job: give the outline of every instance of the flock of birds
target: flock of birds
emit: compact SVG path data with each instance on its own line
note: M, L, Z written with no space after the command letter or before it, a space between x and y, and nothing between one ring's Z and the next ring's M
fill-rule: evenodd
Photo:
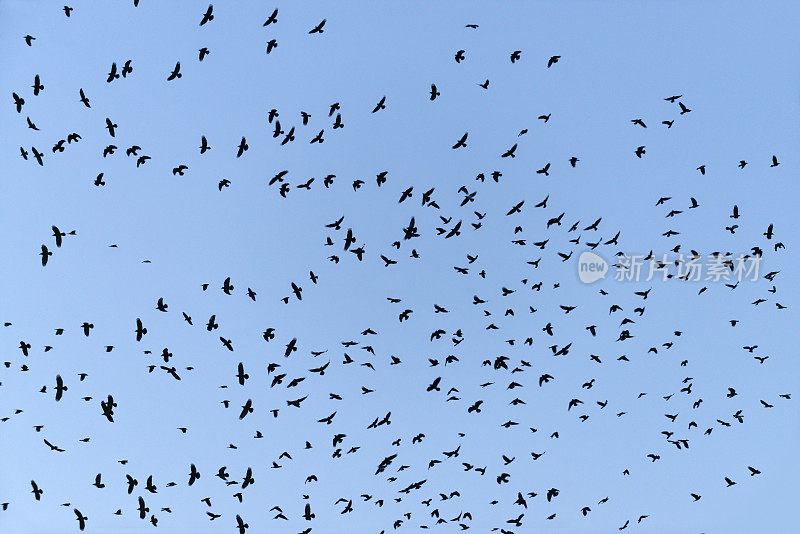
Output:
M480 277L485 289L458 302L436 302L431 309L420 309L400 294L380 297L401 330L414 322L431 325L426 341L432 354L419 372L425 384L406 384L432 410L451 406L484 428L512 432L517 427L528 435L519 442L538 444L519 454L473 441L480 431L458 432L448 450L428 454L421 463L415 450L436 437L436 427L407 436L394 435L392 424L400 409L371 415L368 398L376 391L368 382L353 390L335 378L355 367L387 375L408 362L380 348L379 329L369 326L323 348L307 346L300 335L267 327L257 334L270 349L279 344L278 356L256 364L244 357L230 359L230 371L220 387L220 417L265 426L286 415L323 427L330 434L329 443L305 441L273 458L264 457L235 476L225 465L186 465L184 480L165 480L154 474L125 473L123 483L131 505L85 514L88 503L54 502L49 488L31 479L29 493L0 494L3 513L24 499L63 506L73 513L75 529L91 531L96 513L137 518L155 527L180 509L168 497L213 476L218 494L201 497L207 520L239 534L261 530L253 519L278 523L299 520L305 524L299 534L335 531L318 523L340 515L364 514L386 507L397 512L380 533L410 528L470 530L488 508L503 509L504 519L486 527L502 534L529 532L570 513L588 519L614 497L600 494L571 511L558 504L564 493L557 486L515 475L520 463L548 462L548 450L558 447L559 429L540 430L531 425L538 397L559 381L574 381L551 370L548 358L586 358L591 366L621 366L645 357L666 358L680 346L682 330L669 330L643 351L622 349L618 356L576 354L575 346L597 341L625 344L647 320L654 295L672 286L653 282L647 289L620 284L592 290L604 312L589 324L578 323L573 312L586 304L560 300L559 284L538 279L537 271L546 264L573 271L573 260L586 248L617 257L624 228L608 228L602 218L586 217L555 206L548 193L536 199L513 199L506 206L478 207L482 187L501 182L502 171L478 172L474 183L457 189L401 187L395 191L396 204L416 202L435 216L411 217L388 246L363 242L344 214L325 225L325 263L361 262L389 269L402 262L419 262L424 253L414 245L422 238L466 241L492 218L513 221L513 234L496 238L532 252L525 278L511 287L495 281L473 250L452 268L454 276ZM756 406L736 404L737 390L709 391L691 377L691 359L680 357L673 362L689 374L680 382L663 384L663 417L651 431L663 444L632 459L620 476L691 448L697 442L755 415L756 410L780 410L791 398L791 392L767 392ZM303 453L324 448L332 463L352 455L374 454L370 476L380 481L373 492L344 496L332 502L314 501L311 489L290 503L263 506L248 518L244 510L229 517L214 508L219 499L248 500L248 489L267 478L267 471L292 465L302 472ZM137 408L118 403L101 377L58 373L38 391L57 403L82 402L92 406L98 423L117 424L118 414ZM130 318L130 340L144 348L143 375L162 374L165 379L181 382L196 369L171 351L148 346L148 330L164 322L143 314ZM592 395L600 378L579 379L566 398L556 400L569 420L623 419L635 406ZM322 143L346 124L340 103L329 104L325 126L301 136L313 117L303 110L296 125L278 109L269 110L266 123L276 143ZM0 388L14 379L12 371L30 372L44 353L58 349L56 340L19 340L15 354L7 353ZM503 339L504 353L481 359L461 350L462 341L507 330L515 318L537 326L531 334ZM97 136L98 132L72 132L62 138L18 148L21 157L32 165L46 166L72 145ZM123 153L139 167L152 164L142 145L118 143L116 121L103 116L106 138L97 155L100 162ZM29 102L59 88L45 86L46 76L36 73L31 87L14 90L10 104L27 128L41 133ZM224 321L215 314L199 321L190 310L180 310L179 322L205 333L227 353L237 354L237 340L224 332ZM701 501L705 492L719 492L762 474L758 466L744 463L720 474L718 486L680 488L687 500ZM289 203L293 191L335 187L335 174L290 184L288 168L269 178L266 185ZM304 293L327 281L315 266L300 278L286 281L286 292L273 300L274 306L303 303ZM79 234L47 222L53 232L40 246L41 265L47 269ZM197 289L262 302L258 291L223 275ZM748 244L749 257L776 257L785 247L771 223L760 241ZM682 201L665 196L654 203L669 208L665 215L671 222L703 206L694 196ZM452 313L476 314L485 327L482 333L444 326L442 319ZM676 121L690 120L692 111L681 93L663 99L673 107L673 116L659 125L670 130ZM777 270L760 277L769 287L750 305L772 302L777 312L789 306L777 299ZM135 75L134 60L112 61L104 80L112 85ZM446 463L475 478L468 487L433 490L448 485L447 475L437 475ZM48 434L46 424L33 427L48 451L68 458L71 446ZM622 531L653 520L651 510L629 510L616 527ZM568 171L581 165L579 154L563 162L546 162L534 172L546 178L558 167ZM729 402L726 412L703 412L699 390ZM71 327L54 327L54 335L96 336L92 321ZM255 387L284 392L281 403L261 404L248 391ZM338 484L324 470L302 475L306 486ZM672 228L664 232L673 253L700 254L675 240L681 234ZM110 475L100 472L75 483L103 491ZM379 433L384 448L362 450L359 433ZM442 146L442 150L470 150L468 130ZM330 408L324 413L307 413L306 399L323 395ZM153 296L153 309L165 316L177 314L166 296ZM388 113L390 98L380 94L364 113ZM726 231L733 235L746 218L734 205ZM350 411L365 420L361 429L339 424L343 413ZM768 358L754 341L741 349L762 365ZM245 136L230 150L232 158L244 158L251 146ZM432 105L447 97L434 82L424 88ZM73 104L92 110L91 96L80 87ZM308 27L309 38L321 38L327 28L325 19ZM388 170L375 174L376 189L392 188ZM180 60L163 78L172 84L183 77ZM203 134L197 146L200 156L218 148ZM521 141L514 141L497 157L516 159ZM214 5L198 16L201 27L215 22ZM543 57L541 69L558 69L561 55ZM278 8L266 13L264 28L280 23ZM190 167L177 159L170 174L183 177ZM647 145L631 146L631 157L647 158ZM3 425L12 425L22 408L0 416ZM452 57L457 64L468 60L468 51L459 48ZM523 60L523 50L513 50L507 60L514 64ZM369 185L359 177L348 184L354 192ZM243 439L263 440L270 433L264 428ZM780 164L776 155L767 155L764 167L775 168ZM643 118L628 119L634 128L650 128ZM102 171L91 182L98 188L108 184ZM233 183L225 177L215 185L220 194ZM64 5L64 16L77 19L81 12ZM227 398L232 389L243 392L241 403ZM214 52L205 47L198 49L198 63ZM37 37L24 34L25 44L35 48ZM278 48L276 39L268 40L266 55ZM453 374L452 368L470 367L469 375ZM552 119L549 112L537 118L544 126ZM528 509L542 500L545 513ZM464 31L479 31L479 24L467 24ZM705 176L708 167L701 163L695 170ZM186 435L192 428L184 425L176 430ZM460 503L467 493L473 506ZM477 85L488 91L489 78ZM5 322L6 332L13 331L13 322ZM524 128L515 137L530 135ZM733 317L729 329L741 322ZM104 351L119 350L109 343Z

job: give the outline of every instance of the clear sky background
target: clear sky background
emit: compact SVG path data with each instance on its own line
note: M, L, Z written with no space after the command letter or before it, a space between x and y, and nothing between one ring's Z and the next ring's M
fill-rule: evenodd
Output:
M75 2L69 19L54 1L0 0L0 243L0 331L4 364L0 371L0 436L0 521L2 532L76 532L75 506L88 517L87 532L136 532L154 528L135 510L142 495L163 532L234 532L238 513L254 532L372 533L420 529L488 531L587 533L629 531L660 533L793 532L799 426L793 396L798 381L795 242L800 103L798 8L794 2L729 3L469 2L218 2L211 23L198 27L208 2ZM578 281L576 259L587 243L619 233L618 245L600 245L598 254L683 251L748 253L754 245L763 248L762 274L780 270L774 281L742 282L734 291L719 283ZM256 483L244 491L213 476L223 464L237 482L251 466ZM285 131L294 126L296 140L282 146L266 116L274 108ZM347 227L366 250L363 262L342 248ZM106 84L109 67L131 59L133 73ZM114 424L103 418L99 402L111 393L117 403ZM268 180L284 169L291 189L285 199ZM182 381L158 369L166 346ZM394 248L412 216L421 235ZM124 151L134 144L152 158L140 167ZM50 227L77 231L57 250ZM462 235L446 240L435 232L462 220ZM74 131L82 138L56 154L51 147ZM338 101L344 128L335 129L327 108ZM69 388L60 402L53 400L57 373ZM688 451L667 443L661 431L690 442ZM332 458L334 434L345 434L341 458ZM421 205L422 192L432 188L439 209ZM571 344L569 355L554 357L548 346ZM243 387L235 379L239 361L251 377ZM133 334L138 317L149 331L140 343ZM382 458L398 454L383 474L373 474ZM43 269L38 254L43 243L54 253ZM536 492L524 508L514 504L518 493ZM391 425L365 428L391 410ZM397 491L424 478L423 488L406 495ZM481 365L507 355L509 369ZM255 411L240 421L237 415L248 398ZM140 481L131 496L126 493L126 473ZM285 359L284 346L294 337L299 350ZM478 194L462 208L460 187ZM203 327L213 313L220 327L211 334ZM45 89L34 97L31 86L37 73ZM678 94L690 113L663 99ZM107 117L119 126L112 140L104 126ZM244 135L250 149L237 159L236 148ZM546 229L546 221L564 212L563 224ZM219 289L227 276L236 288L230 296ZM291 296L292 281L303 287L302 302ZM190 463L203 475L187 486ZM14 108L13 91L26 100L21 113ZM44 153L44 166L33 161L31 146ZM499 183L474 177L502 171ZM331 361L324 377L307 371ZM166 81L178 60L183 77ZM467 148L449 148L467 131ZM165 314L154 309L159 296L170 306ZM81 87L92 103L90 110L78 101ZM277 6L278 23L261 26ZM34 501L31 479L46 492ZM88 338L80 330L84 320L95 325ZM33 345L27 358L18 348L21 340ZM300 410L285 403L309 395ZM180 163L189 166L183 177L170 172ZM324 227L344 215L341 231ZM159 493L143 490L151 474ZM102 149L113 142L117 153L104 158ZM325 18L324 34L307 32ZM199 155L203 134L213 150ZM516 158L499 157L516 142ZM317 518L301 518L307 501ZM270 388L273 375L283 373L285 382ZM551 503L544 498L549 488L561 490ZM504 215L523 199L522 214ZM505 522L524 513L522 528ZM442 392L425 390L439 376ZM275 328L275 340L263 340L264 329ZM581 230L602 216L598 231ZM384 170L388 181L377 188L376 175ZM462 461L487 470L464 472ZM323 128L324 144L308 143ZM316 422L336 410L332 425ZM370 113L384 95L387 109ZM616 342L622 328L635 338ZM653 288L646 301L632 293ZM480 398L481 414L466 412ZM66 450L50 452L43 438ZM534 172L550 162L549 177ZM278 505L289 520L273 519ZM106 488L91 486L99 472ZM442 94L429 100L431 82ZM399 262L386 268L380 254ZM309 191L295 187L314 177ZM544 372L555 379L539 388ZM585 403L566 411L573 397ZM773 240L761 235L774 223ZM198 48L212 52L199 63ZM102 171L106 186L92 185ZM397 203L409 186L414 196ZM578 306L566 316L559 305ZM465 341L450 342L459 328ZM231 353L218 337L233 340ZM543 251L531 243L550 239ZM556 253L575 253L564 263Z

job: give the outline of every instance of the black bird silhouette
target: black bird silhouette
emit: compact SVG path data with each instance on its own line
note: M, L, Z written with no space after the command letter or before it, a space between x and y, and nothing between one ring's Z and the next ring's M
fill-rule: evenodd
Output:
M453 149L457 149L462 147L466 147L466 141L468 136L468 132L466 132L452 147Z
M32 85L34 96L38 96L40 92L44 89L44 85L40 83L40 77L37 73L34 78L34 84Z
M237 156L236 155L237 158L242 156L244 152L248 150L249 146L246 141L246 138L243 136L238 147Z
M324 28L326 21L326 19L324 19L307 33L311 34L320 33L320 34L324 32Z
M202 136L201 141L201 146L199 147L201 155L205 153L207 151L211 149L212 148L208 145L207 140L205 136Z
M41 496L44 492L43 490L39 489L39 488L35 481L31 480L32 492L30 492L34 494L34 499L38 501L41 500Z
M249 526L248 524L244 522L240 515L237 514L236 517L237 522L237 526L239 534L245 534L246 530Z
M213 10L213 5L209 5L206 12L204 14L199 25L202 26L204 25L208 22L214 20L214 15L212 14Z
M13 96L15 106L18 113L21 113L22 108L26 101L17 94L18 93L12 92L12 98Z
M143 327L143 326L142 322L140 318L137 318L136 323L136 331L135 329L136 337L137 341L141 341L142 337L147 334L147 329Z
M278 8L275 8L271 15L266 20L263 25L265 27L278 21L277 17L278 13Z
M167 81L171 81L177 78L181 78L182 74L180 72L180 61L178 61L175 66L173 70L170 74L167 79Z
M113 82L114 80L119 78L120 76L118 72L117 74L117 67L115 62L112 62L112 65L106 81L109 83Z
M49 251L45 244L41 245L41 251L40 255L42 258L41 263L42 261L42 266L46 266L48 262L49 257L52 256L52 252Z
M189 486L193 485L195 481L199 479L201 476L195 465L196 464L191 464L190 467L189 480L188 484Z
M77 508L74 508L74 513L75 513L79 528L80 531L85 531L86 521L88 521L88 517L83 515Z
M79 91L80 99L79 101L83 103L87 108L91 108L89 99L86 96L82 87Z
M61 375L56 375L55 400L60 401L62 397L64 392L68 390L68 387L63 384L63 380Z

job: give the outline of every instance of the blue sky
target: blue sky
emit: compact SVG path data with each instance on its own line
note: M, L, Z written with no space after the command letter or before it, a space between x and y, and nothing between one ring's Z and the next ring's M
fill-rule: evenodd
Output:
M470 511L472 531L612 532L630 520L629 530L655 532L791 532L799 418L791 400L779 398L797 385L794 243L799 98L796 6L790 2L608 5L592 2L483 3L215 3L213 21L198 27L208 2L76 2L68 19L58 3L0 0L2 114L0 320L5 365L0 371L0 484L0 529L10 532L71 532L77 529L73 507L89 517L86 531L113 532L153 529L137 516L137 496L143 495L163 532L235 532L237 513L257 532L389 532L398 518L404 530L460 531L455 516ZM619 242L595 250L611 263L615 254L681 251L748 253L754 245L765 250L761 269L781 274L730 290L718 283L578 281L576 257L590 242L619 233ZM243 491L213 476L223 464L238 482L250 466L257 482ZM266 118L272 108L297 140L281 146ZM363 262L342 248L348 227L366 251ZM179 383L158 368L166 346L182 379ZM118 404L114 424L103 418L99 402L111 393ZM106 84L109 67L130 60L134 71ZM285 199L268 181L284 169L291 189ZM395 248L412 216L421 235ZM50 225L77 232L56 249ZM152 158L140 167L124 151L134 144ZM44 152L44 165L20 157L20 146ZM50 147L74 131L82 138L55 154ZM70 388L57 404L52 395L57 373ZM660 432L691 440L689 450L677 450ZM460 221L462 235L447 240L435 233ZM335 129L328 108L338 101L345 128ZM332 437L344 433L342 458L332 458ZM554 357L548 346L573 342L569 355ZM422 193L432 188L439 209L421 205ZM391 411L391 424L368 430L367 424ZM425 478L423 489L404 496L397 490ZM517 493L535 492L526 509L514 504ZM384 474L373 475L381 459L398 454ZM509 371L481 365L507 355ZM251 377L243 387L235 379L239 361ZM133 334L138 317L149 331L140 343ZM196 464L202 478L188 487L189 464ZM45 268L38 254L43 243L54 253ZM126 473L140 480L132 495L126 494ZM37 73L46 88L36 97L30 88ZM485 476L463 469L461 461L487 468ZM30 492L32 479L46 492L37 503ZM284 346L294 337L299 351L284 359ZM255 410L242 421L237 416L249 398ZM243 135L251 148L238 159L235 152ZM342 515L339 499L353 500L353 513ZM311 523L301 518L306 501L317 516ZM546 221L564 212L564 224L546 229ZM220 326L211 334L203 327L212 313ZM292 281L303 287L302 302L290 295ZM119 126L112 140L104 126L107 117ZM200 136L206 136L213 150L199 155ZM231 296L220 291L226 276L236 286ZM460 207L462 185L476 201ZM78 101L81 87L92 102L89 110ZM331 361L324 377L307 371ZM170 305L166 314L154 309L160 296ZM178 60L183 77L166 81ZM467 148L449 148L467 131ZM84 320L95 325L88 338L79 329ZM272 376L283 373L286 382L271 389ZM18 349L21 340L33 345L27 358ZM277 6L278 23L261 26ZM151 474L159 493L142 489ZM522 528L505 522L525 512ZM285 403L309 395L300 410ZM682 116L673 94L693 111ZM189 166L183 177L170 172L180 163ZM344 215L341 231L324 227ZM544 498L550 487L561 491L551 503ZM378 188L375 176L385 170L388 182ZM325 18L324 34L307 32ZM499 157L516 142L516 158ZM504 214L523 199L522 214ZM580 231L602 216L598 231ZM440 376L442 392L425 391ZM503 471L511 475L508 485L494 481ZM26 100L18 114L11 93ZM275 328L275 340L263 340L264 329ZM316 422L336 410L333 425ZM404 309L415 310L408 321L397 321ZM324 144L308 143L323 128ZM616 342L625 327L636 337ZM43 438L67 450L52 453ZM387 109L370 113L384 95ZM653 288L646 301L632 293ZM481 414L466 412L480 398ZM448 523L435 525L434 507ZM549 177L534 172L550 162ZM279 505L289 520L273 519ZM91 486L100 472L106 488ZM544 372L556 379L539 388ZM399 262L385 268L380 254ZM572 397L585 403L567 412ZM442 95L428 99L432 82ZM462 446L456 459L441 455ZM314 177L309 191L295 187ZM92 185L102 171L106 186ZM397 203L409 186L414 196ZM101 156L111 142L117 154ZM559 305L578 306L566 316ZM218 337L233 340L231 353ZM772 241L761 235L774 224ZM212 53L198 62L201 46ZM531 244L548 238L544 251ZM450 342L460 328L464 342Z

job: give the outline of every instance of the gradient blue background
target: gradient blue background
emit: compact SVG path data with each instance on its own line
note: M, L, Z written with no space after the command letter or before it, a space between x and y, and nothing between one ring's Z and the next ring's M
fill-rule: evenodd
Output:
M14 324L0 330L5 366L0 373L0 467L0 530L7 532L76 532L73 505L89 517L87 532L128 532L151 528L134 510L147 475L154 474L158 495L143 494L164 532L234 531L236 513L256 532L380 532L410 510L402 530L417 530L436 505L447 520L470 510L472 531L484 533L525 511L524 532L610 533L631 519L630 531L655 532L795 532L798 418L793 402L777 398L797 385L795 213L798 133L797 6L794 2L548 3L218 2L212 23L197 27L208 2L75 2L69 20L55 2L1 0L0 9L1 154L0 173L0 319ZM743 252L772 245L761 236L770 222L788 250L764 255L764 271L780 270L773 296L766 280L729 290L721 285L662 283L581 285L574 260L562 264L555 255L622 231L618 246L597 249L609 260L615 252L665 252L680 242L685 250ZM368 253L363 263L341 250L343 235L323 227L342 215ZM240 504L213 473L224 464L236 480L251 466L256 480ZM512 375L479 365L501 354L531 362L534 368ZM297 141L280 147L265 116L276 107L285 129L296 124ZM288 378L309 376L298 388L269 387L266 363L278 362ZM147 370L166 346L172 351L183 380ZM463 236L448 241L435 236L440 214L464 220ZM579 246L569 245L567 227L600 218L600 232L585 232ZM397 251L391 246L414 215L422 236ZM333 461L330 439L340 431L358 452ZM285 200L266 181L284 168L293 189ZM110 65L131 59L134 73L106 84ZM103 419L98 402L112 393L118 405L115 424ZM678 451L658 434L667 429L691 440L689 451ZM52 224L78 233L56 251L50 236ZM123 150L136 143L153 159L139 169ZM45 152L44 168L19 157L19 145ZM634 318L634 340L615 342L623 316ZM72 131L84 138L55 156L49 148ZM461 456L427 470L428 461L462 444ZM345 128L333 131L326 111L339 101ZM632 291L653 287L642 320L631 313L642 301ZM281 303L293 280L304 287L302 302ZM395 504L398 489L424 478L427 485ZM734 203L743 215L734 236L724 230ZM513 504L517 491L539 493L526 511ZM51 393L58 372L70 388L59 404ZM433 186L440 210L420 206L420 194ZM573 341L569 356L555 360L547 346ZM479 191L476 202L460 209L460 186ZM430 369L427 360L457 354L461 363ZM503 171L500 184L475 182L477 172ZM683 116L662 98L675 94L693 111ZM371 420L392 410L392 425L365 431ZM468 254L480 254L467 277L455 273ZM372 476L381 458L399 453L385 475ZM740 347L754 344L769 358L762 366ZM241 388L233 376L241 360L252 378ZM347 339L374 346L377 355L340 345ZM461 470L460 460L488 468L485 477ZM304 522L302 493L308 495L317 519ZM138 316L150 332L140 344L132 334ZM37 255L43 242L55 252L45 269ZM473 209L488 213L479 232L471 229ZM239 406L252 398L256 412L239 422ZM387 500L383 509L360 501L361 492ZM186 487L190 462L203 473L196 485ZM545 231L545 222L563 211L565 226ZM295 336L300 350L285 360L282 346ZM134 495L124 493L126 472L140 480ZM339 497L354 500L354 513L340 516ZM31 478L46 491L40 503L29 494ZM120 126L113 142L103 127L107 116ZM218 521L208 522L203 497L211 497ZM442 375L442 393L425 393L425 385ZM202 326L214 312L221 327L211 335ZM653 357L646 351L668 340L676 346ZM693 396L678 393L686 376L694 377ZM36 98L29 87L38 73L46 89ZM237 288L230 297L218 290L228 275ZM525 198L523 214L505 218L505 211ZM447 340L461 327L467 339L456 348ZM539 389L535 378L547 371L557 380ZM13 108L12 91L27 100L21 115ZM251 149L237 160L234 152L243 135ZM541 293L522 286L522 278L544 282ZM461 498L436 503L439 493L460 490ZM277 25L260 26L276 6L280 9ZM306 370L333 360L324 378ZM197 148L204 134L214 149L201 157ZM466 415L466 407L483 398L483 413ZM328 19L322 36L306 33L323 18ZM415 196L398 206L399 193L412 185ZM42 437L68 450L60 455L47 450ZM34 345L27 360L17 348L21 339ZM460 402L444 402L449 387L458 387ZM121 148L114 157L101 158L109 141ZM265 344L260 332L274 326L277 339ZM272 521L274 505L281 506L289 521ZM184 78L165 81L177 60ZM389 181L378 190L374 175L386 169ZM80 87L93 102L90 110L77 101ZM99 471L108 487L100 491L90 485ZM550 486L562 491L552 504L543 499ZM234 354L221 347L218 335L233 339ZM79 331L84 320L96 325L89 339ZM431 82L443 93L434 103L427 98ZM449 333L434 344L428 338L440 326ZM169 172L181 162L190 167L183 178ZM449 149L468 130L468 148ZM579 410L565 410L573 396L586 402ZM407 307L416 312L401 325L396 316ZM166 315L154 310L160 296L170 305ZM498 156L519 141L516 159ZM506 470L512 483L500 486L493 479ZM540 331L549 320L557 330L553 339ZM299 411L284 402L307 394ZM329 190L320 183L327 173L338 176ZM388 110L369 113L384 94ZM409 444L418 431L428 436L421 446ZM315 176L311 192L293 187ZM312 114L310 126L300 125L300 110ZM284 450L294 458L269 468ZM266 56L266 42L274 37L280 46ZM197 50L205 45L212 54L198 63ZM333 426L316 423L336 409ZM384 269L379 253L400 261ZM506 431L498 425L510 418L521 424ZM325 143L307 144L324 127ZM452 61L458 49L467 50L465 63ZM485 308L472 305L473 294L488 300ZM672 220L663 218L670 208L685 210ZM598 338L584 332L588 324L598 324ZM638 145L647 145L643 160L632 155ZM550 237L544 252L529 244ZM514 49L523 53L514 66L507 59ZM220 193L216 183L224 177L233 183ZM367 183L357 192L349 185L356 177ZM403 365L388 367L389 355L401 357ZM181 310L193 316L195 327L183 323ZM259 294L255 303L243 293L249 286ZM563 56L552 69L545 68L551 55ZM652 451L663 457L654 465L644 456ZM550 177L534 174L551 161ZM547 210L532 208L549 193ZM558 304L579 306L565 317ZM538 271L524 263L544 256ZM307 278L311 269L321 277L316 287ZM669 228L682 232L675 238L660 237ZM433 302L452 312L434 315ZM91 184L104 171L106 187ZM346 351L357 363L340 365ZM42 130L26 129L26 115ZM742 408L744 425L730 418ZM507 392L511 379L526 386ZM517 458L504 468L500 454ZM764 474L747 477L748 464ZM662 415L681 413L674 425ZM625 308L609 317L612 302ZM518 292L501 298L503 285ZM548 452L534 463L529 452ZM655 208L660 195L674 200ZM692 196L702 207L687 211ZM739 483L725 489L724 475ZM528 404L507 405L517 395ZM588 393L579 385L597 379ZM769 169L773 153L782 165ZM359 335L370 326L379 336ZM409 260L412 245L422 258ZM418 502L433 495L430 509ZM302 483L313 472L320 482Z

